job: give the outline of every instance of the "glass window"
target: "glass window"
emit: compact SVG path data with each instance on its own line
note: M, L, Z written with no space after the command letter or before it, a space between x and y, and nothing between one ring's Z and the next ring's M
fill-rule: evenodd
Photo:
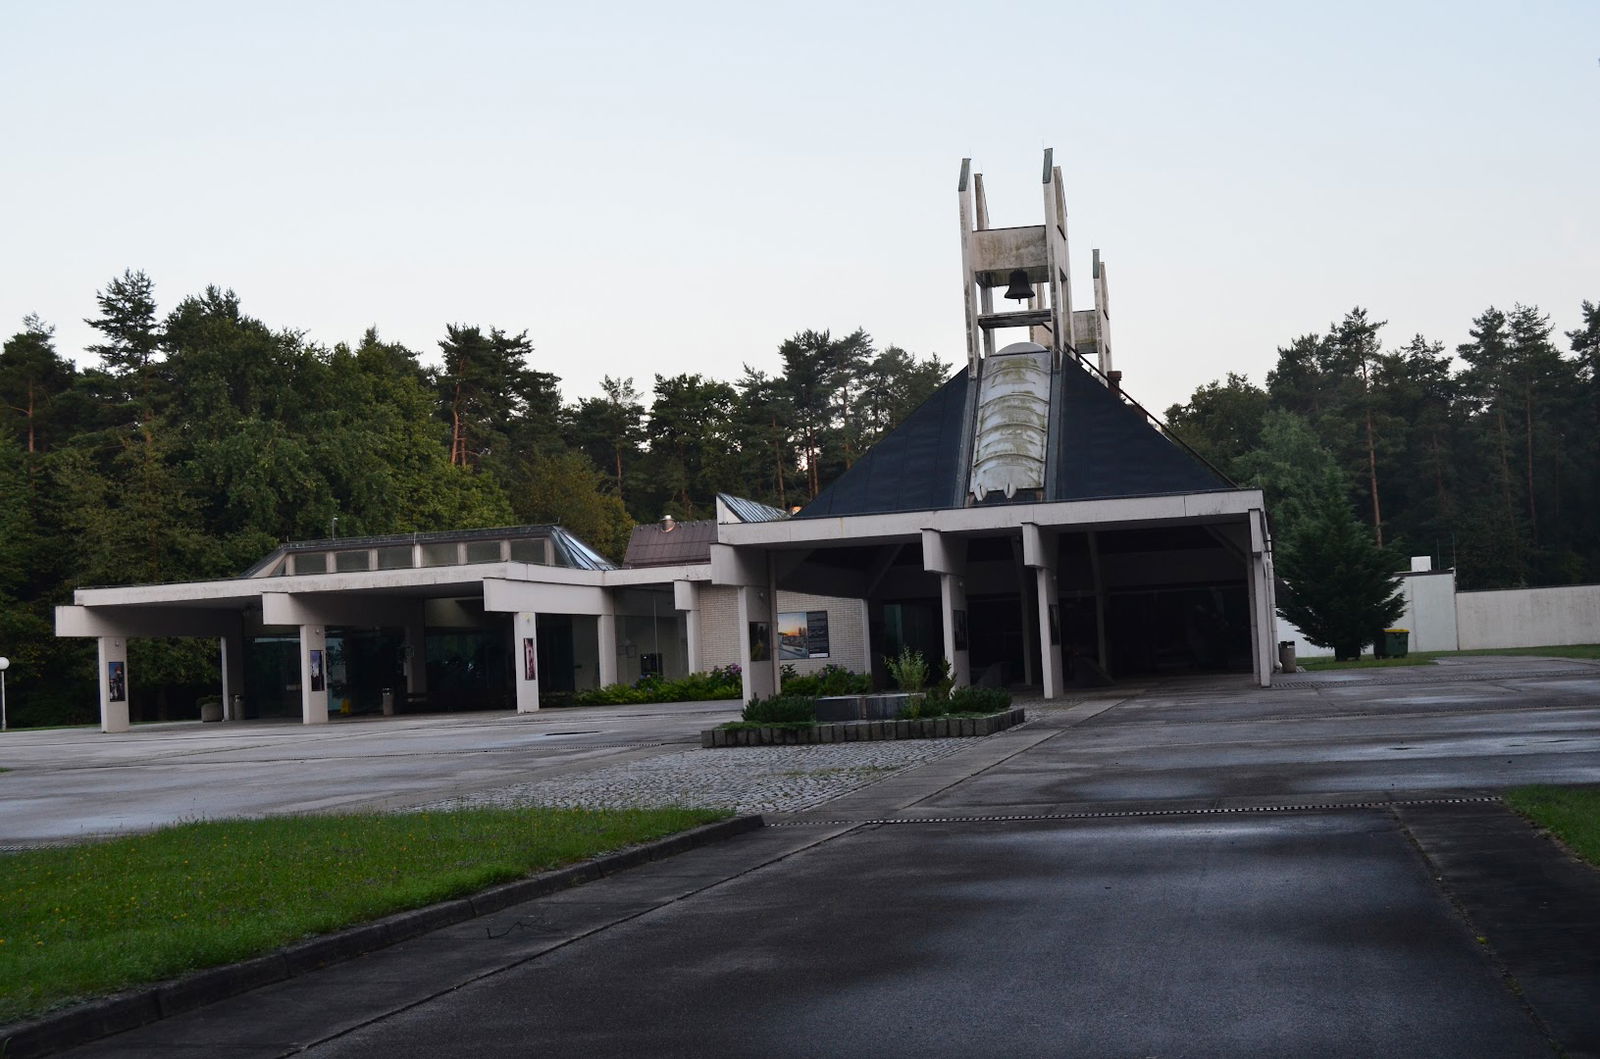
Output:
M371 559L369 551L365 549L344 551L335 553L335 569L340 572L366 571L371 569Z
M546 547L543 538L537 539L519 539L510 541L510 553L512 561L540 564L546 564Z
M298 553L293 556L295 574L322 573L327 572L327 555L323 553Z
M501 541L473 541L466 544L466 563L473 563L497 562L501 561Z
M380 547L377 550L378 569L382 570L411 568L412 562L412 549L410 545Z
M422 565L428 567L457 565L459 561L456 543L432 543L422 545Z

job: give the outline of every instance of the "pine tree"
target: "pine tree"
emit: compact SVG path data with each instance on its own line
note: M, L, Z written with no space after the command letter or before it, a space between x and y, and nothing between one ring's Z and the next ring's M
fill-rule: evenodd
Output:
M1336 471L1330 471L1293 526L1278 538L1275 550L1276 569L1287 585L1279 601L1279 613L1301 630L1311 643L1333 648L1339 660L1359 657L1362 647L1404 612L1404 600L1398 591L1395 555L1372 542L1355 517L1344 495L1343 483Z

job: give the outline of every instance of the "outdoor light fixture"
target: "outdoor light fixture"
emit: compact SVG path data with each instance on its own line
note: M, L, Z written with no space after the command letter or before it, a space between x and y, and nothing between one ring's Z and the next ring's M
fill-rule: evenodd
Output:
M1026 272L1020 268L1009 272L1009 285L1004 295L1006 299L1025 301L1031 299L1035 294Z
M8 658L0 656L0 731L5 731L7 727L5 699L5 672L9 667L10 663Z

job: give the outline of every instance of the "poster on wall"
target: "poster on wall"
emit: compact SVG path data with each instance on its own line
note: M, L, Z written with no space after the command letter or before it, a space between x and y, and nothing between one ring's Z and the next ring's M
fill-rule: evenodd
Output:
M780 661L789 661L830 657L830 652L828 611L784 612L778 614L778 648Z
M755 662L766 661L770 659L770 625L766 622L749 622L748 626L750 657Z
M309 655L310 689L313 692L320 692L325 690L326 684L324 670L324 652L320 650L310 650Z
M125 661L107 661L107 671L108 701L113 702L126 702L126 690Z
M524 664L524 681L537 681L537 652L536 637L524 637L523 642Z
M784 662L808 658L808 635L807 614L803 612L783 612L778 614L778 658Z

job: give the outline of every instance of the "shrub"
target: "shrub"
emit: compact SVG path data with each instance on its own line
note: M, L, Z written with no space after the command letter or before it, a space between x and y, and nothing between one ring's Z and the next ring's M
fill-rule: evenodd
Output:
M1001 712L1009 708L1012 701L1011 693L1002 688L968 686L954 689L947 701L948 713L972 713L991 714Z
M759 724L794 723L815 723L815 698L795 695L777 695L765 700L752 698L742 712L742 721Z
M871 690L871 677L867 674L854 672L842 666L830 663L815 674L799 675L792 665L784 665L781 670L781 689L783 694L815 697L865 694Z
M925 687L928 675L928 664L922 655L909 647L903 647L898 656L885 656L885 666L900 689L907 692L916 692Z
M678 680L667 681L655 676L642 677L633 684L614 684L578 692L572 698L573 703L580 706L709 700L739 698L742 693L741 670L736 663L701 673L692 673Z

